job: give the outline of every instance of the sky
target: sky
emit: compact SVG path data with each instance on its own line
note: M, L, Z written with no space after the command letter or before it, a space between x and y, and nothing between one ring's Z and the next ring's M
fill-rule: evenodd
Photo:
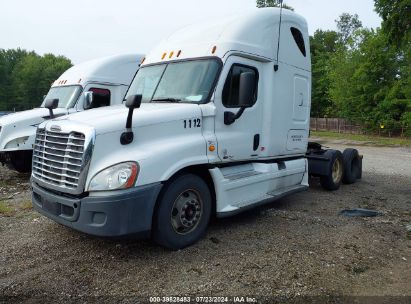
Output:
M74 64L100 57L126 53L146 53L158 43L178 29L193 23L209 20L215 20L221 17L249 11L255 8L255 0L175 0L171 1L161 0L70 0L63 1L48 0L0 0L0 49L20 48L33 50L39 54L51 53L68 57ZM284 3L294 7L295 11L307 19L310 34L314 33L316 29L336 30L335 21L343 12L358 14L364 26L370 28L380 27L381 20L374 10L374 0L285 0Z

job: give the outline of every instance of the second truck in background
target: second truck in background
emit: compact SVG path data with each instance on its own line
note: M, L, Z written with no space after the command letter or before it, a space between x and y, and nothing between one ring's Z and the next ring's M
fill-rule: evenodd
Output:
M37 125L50 118L50 112L45 106L47 100L54 100L57 104L57 108L52 111L54 117L70 114L89 109L117 104L121 104L132 80L136 73L143 56L136 54L118 55L92 60L73 66L65 72L53 83L42 104L39 108L6 115L0 118L0 163L6 163L10 168L19 172L29 172L31 168L32 153Z

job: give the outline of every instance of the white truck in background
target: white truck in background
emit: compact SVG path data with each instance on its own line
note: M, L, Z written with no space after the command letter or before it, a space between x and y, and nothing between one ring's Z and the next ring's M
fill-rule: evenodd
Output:
M56 117L74 113L93 108L117 104L121 104L131 82L137 71L143 56L136 54L112 56L93 60L76 65L66 71L53 83L42 104L39 108L6 115L0 118L0 162L19 172L30 172L31 168L32 153L36 129L39 124L46 120L50 119L50 112L45 106L47 100L53 100L57 105L52 114Z
M204 235L212 215L224 217L308 188L310 176L318 176L325 189L336 190L342 182L352 183L361 177L361 158L356 150L348 149L342 153L335 150L325 150L318 144L308 143L311 97L311 68L307 25L304 18L286 9L281 16L280 9L266 8L218 22L187 27L170 36L146 57L128 91L125 104L104 109L98 109L45 122L38 127L34 149L32 177L33 205L36 210L59 223L93 235L113 237L127 235L151 236L156 242L168 248L177 249L192 245Z

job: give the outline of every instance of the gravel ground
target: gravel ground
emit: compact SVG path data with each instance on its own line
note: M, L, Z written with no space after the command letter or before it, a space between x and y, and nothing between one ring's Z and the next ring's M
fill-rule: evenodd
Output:
M353 185L342 186L337 192L325 192L313 179L309 191L289 196L278 201L228 219L214 220L205 239L193 246L182 251L170 252L148 241L99 239L68 229L38 214L30 208L30 193L27 175L19 175L0 167L0 201L3 207L0 216L0 302L43 302L52 300L56 302L126 302L147 301L149 296L212 296L241 296L270 297L267 301L300 299L304 296L328 300L346 296L397 296L396 301L411 301L411 240L407 238L405 226L411 222L411 150L403 148L357 146L364 157L364 172L362 181ZM349 218L338 215L341 210L356 207L375 209L382 212L383 216L371 218ZM328 146L344 149L344 142L329 142Z

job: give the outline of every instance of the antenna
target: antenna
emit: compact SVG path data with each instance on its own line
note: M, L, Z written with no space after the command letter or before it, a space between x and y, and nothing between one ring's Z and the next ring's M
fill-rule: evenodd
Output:
M279 25L278 40L277 49L276 60L276 64L274 66L274 71L278 71L279 67L279 63L278 65L279 59L279 52L280 42L281 30L282 18L283 0L278 0L280 4L280 20Z

